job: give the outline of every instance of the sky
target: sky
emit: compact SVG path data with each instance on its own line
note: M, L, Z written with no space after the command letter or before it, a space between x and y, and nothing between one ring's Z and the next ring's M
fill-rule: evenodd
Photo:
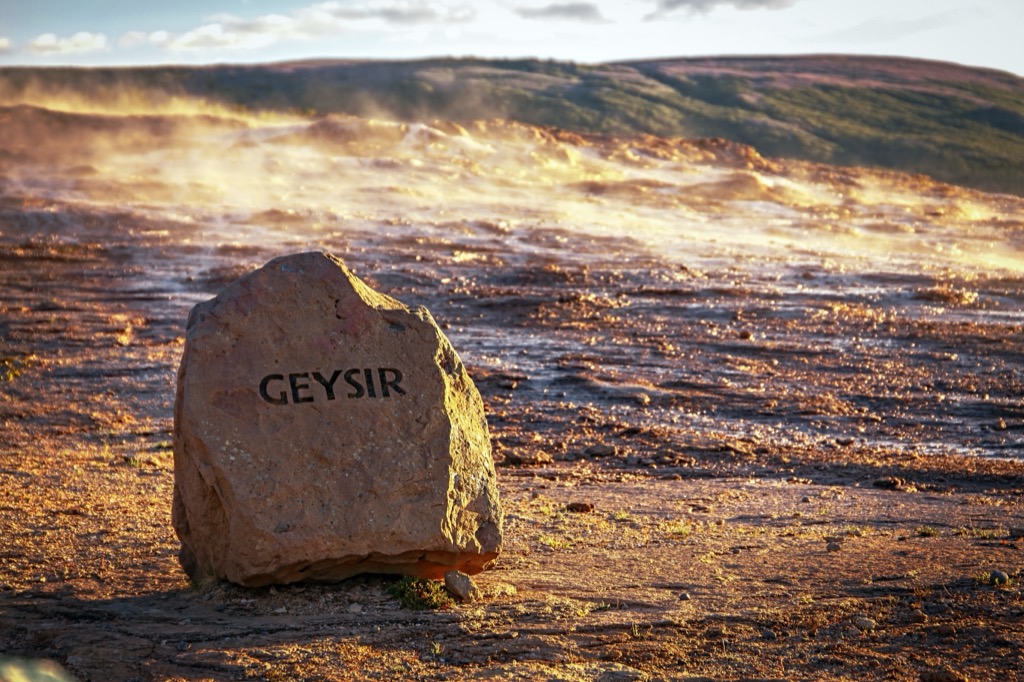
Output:
M73 66L256 63L322 58L349 59L405 59L442 56L518 58L531 57L588 63L667 57L836 53L915 57L993 68L1024 76L1024 49L1020 45L1020 30L1024 23L1024 0L325 0L0 0L0 65L69 65Z

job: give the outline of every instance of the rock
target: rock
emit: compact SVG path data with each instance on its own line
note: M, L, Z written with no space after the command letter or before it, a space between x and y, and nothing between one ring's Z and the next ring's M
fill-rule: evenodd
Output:
M826 546L826 551L833 552L840 551L842 548L842 543L834 541L829 541Z
M1000 586L1007 585L1010 579L1007 573L999 570L992 570L989 575L989 583L994 586Z
M460 571L452 570L445 572L444 577L445 587L451 595L463 602L472 602L479 601L483 596L481 591L470 576Z
M877 626L877 622L870 618L861 616L859 617L855 617L852 621L853 625L859 630L865 632L873 631Z
M502 546L502 517L483 402L455 351L425 308L412 309L368 287L336 259L320 252L281 257L232 283L214 299L196 306L189 315L175 401L173 526L182 544L180 561L193 580L224 579L246 586L339 580L363 572L403 574L438 579L451 569L475 573L494 564Z
M594 511L595 507L592 503L586 502L571 502L566 505L566 511L577 513L589 513Z
M916 609L910 613L910 618L911 622L917 624L922 624L928 622L928 616L920 609Z
M610 457L614 456L618 453L616 446L607 444L596 444L588 447L583 451L586 456L598 458L603 457Z

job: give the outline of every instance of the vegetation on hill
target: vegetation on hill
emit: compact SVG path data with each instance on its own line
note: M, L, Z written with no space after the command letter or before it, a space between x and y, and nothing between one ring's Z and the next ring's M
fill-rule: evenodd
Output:
M127 88L199 96L252 110L287 110L315 114L340 113L411 120L445 119L461 122L484 118L502 118L577 131L616 135L652 134L668 137L721 137L751 145L764 155L846 165L859 165L925 173L943 181L994 191L1024 194L1024 79L1005 73L934 62L878 57L813 56L659 60L592 65L536 60L437 59L404 62L330 61L251 66L161 67L119 69L0 68L0 101L16 101L17 93L41 86L105 95Z

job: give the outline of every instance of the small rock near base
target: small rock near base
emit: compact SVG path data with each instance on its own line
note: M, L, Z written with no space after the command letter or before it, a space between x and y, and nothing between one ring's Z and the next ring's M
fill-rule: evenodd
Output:
M472 602L480 600L483 596L481 591L470 576L462 572L453 570L446 572L444 576L445 586L448 592L458 599L463 602Z

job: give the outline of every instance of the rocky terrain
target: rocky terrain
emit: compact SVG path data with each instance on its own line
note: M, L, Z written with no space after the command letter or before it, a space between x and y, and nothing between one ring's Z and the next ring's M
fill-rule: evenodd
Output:
M1024 533L1024 332L1024 204L1018 198L944 184L924 176L783 160L722 140L595 135L500 121L407 123L338 116L249 115L206 101L103 109L55 100L9 103L0 112L0 653L56 662L77 679L549 679L582 680L812 679L919 680L1003 679L1024 667L1021 538ZM431 310L461 356L485 400L506 519L506 543L497 567L476 578L484 598L420 611L401 605L393 577L363 576L335 584L248 589L217 583L191 584L180 568L171 523L171 409L187 311L275 255L314 249L330 250L380 291Z

